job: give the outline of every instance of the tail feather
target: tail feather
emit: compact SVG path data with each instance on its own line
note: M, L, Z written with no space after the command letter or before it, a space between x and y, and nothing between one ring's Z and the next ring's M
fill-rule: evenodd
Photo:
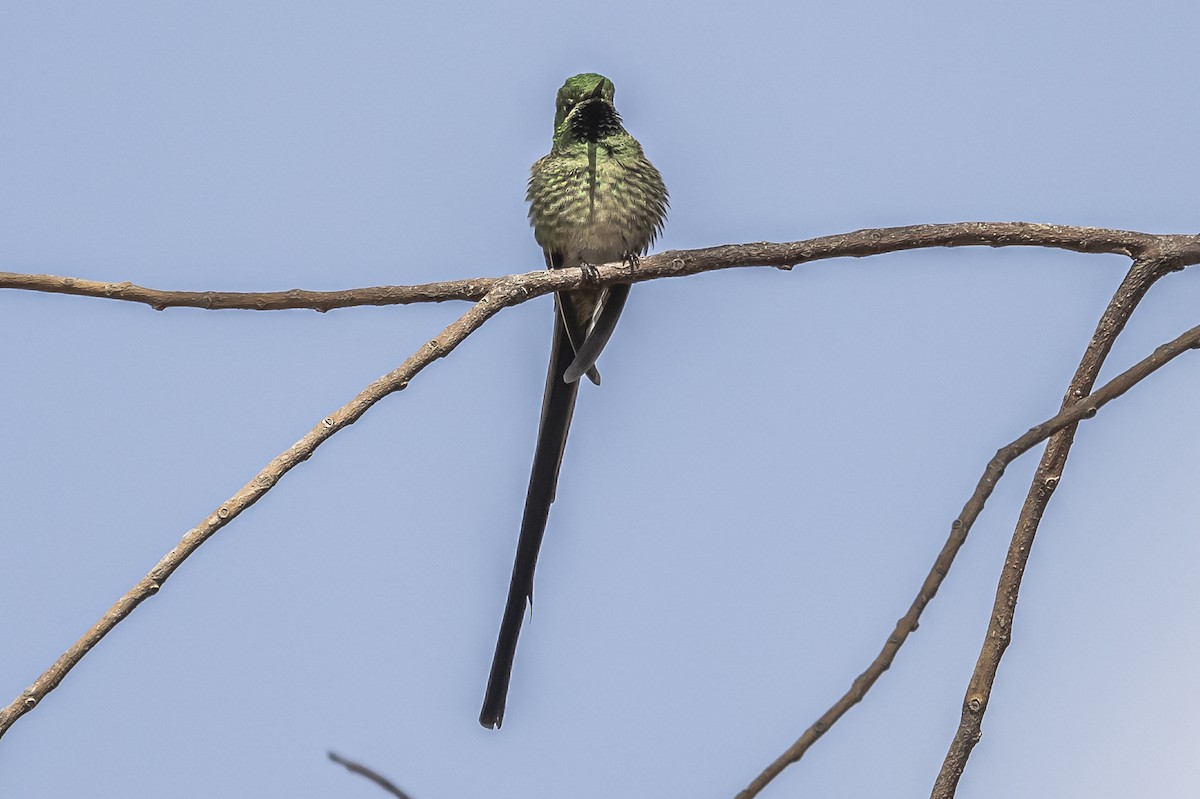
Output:
M545 532L550 506L555 497L557 480L578 390L578 382L565 382L562 377L575 355L562 314L556 314L555 330L536 447L509 590L480 717L480 723L491 730L501 726L517 643L528 603L532 602L534 572L541 543Z

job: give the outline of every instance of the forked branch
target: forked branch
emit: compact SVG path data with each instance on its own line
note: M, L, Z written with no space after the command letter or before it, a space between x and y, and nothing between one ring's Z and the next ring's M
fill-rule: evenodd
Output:
M1100 408L1128 391L1155 371L1183 353L1200 346L1200 325L1159 347L1150 355L1091 394L1067 403L1057 415L1039 424L999 450L988 463L973 493L951 525L949 536L906 613L901 617L879 653L866 670L855 679L849 690L800 736L796 742L738 794L737 799L751 799L788 766L798 761L825 732L852 707L863 699L872 686L892 664L899 649L917 626L922 612L936 594L973 526L1009 464L1037 445L1068 429L1073 431L1078 422L1093 417ZM1136 265L1123 287L1132 282L1139 284L1152 273ZM1118 291L1118 297L1128 297L1127 293ZM983 707L976 714L981 718ZM998 665L998 657L991 665Z
M932 791L932 799L949 799L953 797L971 751L981 736L982 719L987 707L1000 661L1011 640L1012 621L1025 568L1043 514L1060 479L1075 435L1076 423L1071 423L1056 432L1049 442L1036 471L1020 514L1001 574L987 632L964 699L960 722ZM1135 262L1107 306L1068 387L1062 406L1065 410L1091 391L1100 370L1115 341L1139 303L1157 280L1180 266L1169 259L1148 254Z
M1104 356L1137 302L1159 275L1200 262L1200 236L1151 234L1093 228L1023 223L965 223L865 230L791 243L756 243L663 253L642 259L633 272L620 264L604 265L597 270L600 282L636 282L738 267L766 266L788 269L797 264L840 257L859 257L920 248L972 246L1039 246L1089 253L1121 254L1135 259L1135 266L1106 311L1061 412L996 455L912 605L872 665L855 682L851 690L740 796L750 798L791 762L795 762L824 731L860 699L888 666L935 592L1006 463L1052 434L1068 443L1076 422L1125 390L1151 372L1196 342L1182 337L1086 399ZM428 364L448 353L501 309L547 293L579 287L586 278L578 268L412 286L375 287L332 292L292 291L256 293L162 291L123 283L101 283L69 277L0 273L0 287L71 294L145 303L157 309L184 306L213 309L266 310L308 308L321 311L343 307L465 300L477 301L471 309L393 371L373 382L343 407L327 417L194 528L98 622L10 705L0 710L0 736L52 691L90 649L147 598L205 541L260 498L292 468L307 458L330 436L354 422L383 397L401 389ZM1023 561L1012 580L1007 568L1001 586L1008 615L1000 626L1006 637ZM984 700L974 720L981 716L1003 645L989 657L990 668L976 668ZM1038 470L1046 501L1062 466ZM1021 516L1026 528L1039 520L1043 501ZM964 706L964 728L970 738L967 713L973 694ZM995 624L1002 604L998 594ZM1200 340L1200 330L1188 333Z
M139 604L159 591L163 584L179 566L209 538L260 499L291 469L311 456L318 446L340 430L352 424L377 402L391 393L404 389L412 378L433 361L450 353L470 334L505 306L524 300L518 286L501 281L473 307L395 369L371 383L348 403L322 420L302 438L275 458L250 481L183 536L182 540L144 577L112 606L101 618L44 673L8 706L0 710L0 737L21 717L34 708L105 635L137 608Z

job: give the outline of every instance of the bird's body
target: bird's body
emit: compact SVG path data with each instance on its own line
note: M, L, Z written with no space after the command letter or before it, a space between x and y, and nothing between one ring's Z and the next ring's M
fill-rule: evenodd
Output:
M598 141L575 140L555 146L553 150L533 165L527 197L530 203L530 219L538 243L548 252L562 253L565 267L604 263L644 253L661 228L666 208L666 193L660 174L645 157L639 143L623 129Z
M660 174L645 157L639 142L625 131L613 105L613 84L605 77L587 72L568 79L558 93L552 151L533 165L527 196L536 241L543 247L548 268L585 267L621 260L633 263L645 253L662 228L667 208L667 192ZM533 576L577 394L579 377L585 374L595 383L601 382L593 364L615 327L630 286L621 284L562 292L556 298L555 329L537 444L510 587L480 720L486 728L501 726L515 649L527 603L532 601Z

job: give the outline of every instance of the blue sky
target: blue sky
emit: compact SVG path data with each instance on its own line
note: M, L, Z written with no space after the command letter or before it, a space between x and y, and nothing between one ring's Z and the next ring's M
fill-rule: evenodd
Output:
M1126 260L1037 250L922 251L779 270L736 270L638 285L601 363L604 388L583 387L538 573L536 609L522 636L504 729L489 733L476 722L509 574L537 423L552 319L548 297L511 309L328 443L194 557L0 742L0 795L27 798L160 792L175 796L380 797L381 791L324 760L327 748L373 765L419 799L474 796L733 796L850 685L905 610L991 453L1052 413ZM574 72L601 71L617 84L617 106L672 191L662 249L803 238L877 226L968 220L1028 220L1179 233L1198 230L1196 5L1188 2L944 3L572 4L206 2L6 3L0 17L0 268L181 289L327 289L507 274L541 267L523 203L528 166L549 148L555 89ZM36 293L0 292L0 492L5 580L0 581L0 701L8 703L203 517L320 420L466 310L466 304L265 313L174 310ZM1200 651L1196 469L1198 365L1186 356L1085 424L1036 542L1009 650L960 796L1196 796L1199 693L1190 673ZM942 761L984 630L1004 552L1036 457L1011 467L919 629L871 695L762 796L925 796ZM1118 344L1103 375L1110 377L1198 321L1200 274L1192 269L1159 282Z

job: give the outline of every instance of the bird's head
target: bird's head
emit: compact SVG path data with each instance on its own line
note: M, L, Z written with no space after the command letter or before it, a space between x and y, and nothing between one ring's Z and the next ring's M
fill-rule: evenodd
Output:
M615 88L612 82L604 76L593 73L584 73L569 78L559 90L556 101L555 140L596 141L621 130L621 121L613 103Z

